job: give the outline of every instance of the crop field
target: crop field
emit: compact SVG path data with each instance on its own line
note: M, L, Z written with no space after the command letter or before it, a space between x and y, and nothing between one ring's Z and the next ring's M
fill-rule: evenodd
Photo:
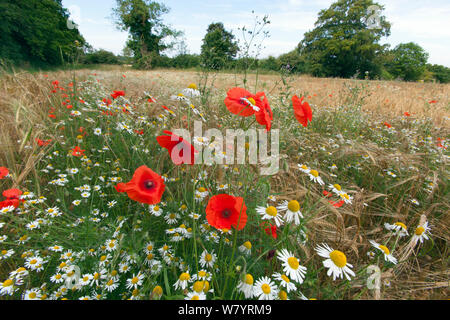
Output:
M317 78L288 74L240 74L165 70L137 71L121 67L105 67L94 70L59 71L44 73L0 73L0 193L0 299L121 299L168 300L197 299L245 300L254 299L280 300L382 299L447 299L449 292L448 242L450 237L449 192L450 84Z

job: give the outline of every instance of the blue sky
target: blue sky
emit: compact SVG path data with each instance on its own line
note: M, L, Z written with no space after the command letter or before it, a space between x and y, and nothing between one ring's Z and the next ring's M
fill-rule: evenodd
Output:
M200 47L208 25L212 22L221 22L239 38L240 34L237 28L243 26L252 27L254 20L253 9L257 16L261 17L267 14L271 23L267 29L270 33L270 38L264 40L263 44L265 48L261 51L261 57L276 56L294 49L303 38L303 34L313 28L319 11L329 7L333 0L219 0L192 0L188 1L174 0L165 0L164 3L170 8L170 12L164 16L164 22L185 33L186 44L190 53L200 53ZM429 63L440 64L450 67L450 0L378 0L377 2L385 6L384 14L392 24L391 37L383 39L382 43L389 43L393 47L398 44L412 41L417 43L429 53ZM79 30L88 42L96 49L102 48L120 54L125 45L127 34L116 29L111 16L112 9L115 5L116 0L62 0L63 5L73 13L74 20L79 24Z

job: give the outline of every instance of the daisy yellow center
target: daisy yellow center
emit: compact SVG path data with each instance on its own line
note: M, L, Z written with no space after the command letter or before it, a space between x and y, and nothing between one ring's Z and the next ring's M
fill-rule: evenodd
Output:
M100 257L100 261L105 261L106 260L106 256L104 255Z
M256 105L256 103L254 99L250 97L249 99L248 97L248 101L253 105Z
M175 219L176 215L173 213L172 212L169 216L170 219Z
M262 290L264 294L270 294L271 291L271 287L267 284L263 284L261 287Z
M297 258L293 257L291 257L287 259L288 265L289 265L291 269L297 270L299 266L299 262Z
M33 265L37 263L37 260L36 259L32 259L29 263Z
M3 287L8 287L12 285L13 283L14 282L10 279L7 279L7 280L3 282Z
M206 277L206 272L202 270L198 272L198 276L201 277Z
M349 198L348 194L344 193L340 194L341 198L344 198L348 200Z
M406 230L407 229L406 225L400 222L396 222L395 224L396 226L400 226L402 229Z
M35 299L36 297L36 293L35 292L31 292L29 295L29 296L31 299Z
M132 293L133 296L137 296L139 294L139 290L138 289L134 289Z
M302 165L301 167L302 169L307 170L308 168L306 165Z
M182 273L179 278L180 281L188 281L190 279L190 275L187 273Z
M379 248L387 255L391 254L390 253L389 249L385 246L383 245L379 245Z
M202 187L201 186L198 190L199 192L203 192L202 193L206 191L206 189Z
M315 177L318 177L319 175L318 171L314 170L311 170L310 173L312 175Z
M343 190L342 189L340 185L339 184L335 184L334 187L336 189L339 191Z
M347 259L344 253L340 251L336 250L335 250L330 253L330 258L333 262L334 264L340 268L341 268L345 267L347 263Z
M205 260L208 262L210 262L212 259L212 255L210 254L206 254L205 256Z
M189 84L188 88L197 90L198 88L196 84L194 83L190 83L192 84Z
M286 291L282 290L281 289L278 295L280 300L287 300L287 295Z
M112 286L114 282L111 278L107 283L108 286Z
M285 275L281 275L281 277L285 282L290 283L290 279Z
M86 276L84 277L83 278L84 283L85 282L89 280L89 278L90 277Z
M163 292L162 288L161 286L157 286L153 289L153 293L156 295L161 296Z
M184 95L181 93L178 94L179 97L183 97Z
M27 270L23 267L21 267L17 269L17 273L20 273L25 271Z
M152 249L153 251L153 246L152 245L148 245L147 248L147 250L151 251Z
M423 227L418 227L417 229L416 227L415 234L419 236L423 234L425 230Z
M193 290L197 292L199 292L203 291L204 286L204 282L202 281L196 281L193 286Z
M298 202L299 201L293 200L288 203L288 208L291 212L295 212L299 211L300 207L300 206Z
M168 246L166 244L164 247L163 245L163 250L166 251L168 250Z
M7 254L7 250L3 250L1 251L2 255L6 255Z
M64 268L66 265L65 261L64 263L63 261L59 266L60 268Z
M277 209L275 207L271 206L269 206L266 210L266 214L268 214L268 215L273 217L277 216Z
M153 258L153 253L152 255L151 253L147 255L147 260L152 260Z
M112 248L116 245L115 244L114 242L110 242L109 245L110 248Z
M249 250L253 247L252 246L251 242L247 241L242 245Z
M186 210L187 208L187 206L183 204L180 209L182 210Z
M115 270L114 269L111 273L111 276L115 277L117 275L117 271Z
M160 210L159 206L156 206L152 209L155 211L159 211Z
M137 277L133 277L131 281L132 284L134 284L138 283L139 279Z
M55 277L55 279L59 279L57 280L61 279L62 275L61 274L57 274Z
M191 300L200 300L199 296L197 295L193 295L195 296L192 296Z
M244 282L249 285L253 285L254 281L253 276L250 274L246 274Z

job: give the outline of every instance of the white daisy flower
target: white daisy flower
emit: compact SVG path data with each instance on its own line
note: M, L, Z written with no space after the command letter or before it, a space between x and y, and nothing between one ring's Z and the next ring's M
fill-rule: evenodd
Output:
M401 222L397 222L393 224L385 223L384 225L387 230L393 231L394 235L398 235L401 237L407 236L408 234L407 228L406 225Z
M201 292L197 292L193 291L195 292L189 292L186 297L185 300L206 300L206 296L205 293Z
M190 274L187 272L185 272L180 275L178 280L174 283L175 290L180 289L185 290L188 285L188 283L192 281Z
M209 253L205 250L204 250L201 255L199 262L202 267L206 267L213 268L215 262L217 257L213 250L211 253Z
M238 291L244 293L244 295L246 299L250 299L253 298L254 294L254 280L252 275L250 274L246 274L244 278L240 281L237 287Z
M424 239L429 241L429 237L427 237L431 234L428 232L432 229L428 226L428 222L427 220L424 224L420 225L416 228L413 236L411 242L412 240L414 244L417 244L420 240L420 243L423 243Z
M379 244L375 241L373 240L369 240L369 241L372 245L374 247L383 252L385 260L390 262L394 264L397 264L397 259L394 257L392 255L387 247L383 245Z
M352 264L347 263L347 259L345 254L338 250L334 250L326 244L325 243L316 247L316 251L318 255L327 259L323 263L324 267L328 268L327 275L329 276L333 275L333 280L336 280L337 277L343 279L344 274L348 280L351 280L350 276L355 276L355 273L349 268L353 268Z
M293 280L301 284L304 280L307 268L300 265L299 260L290 252L286 249L282 249L282 250L278 252L278 258L282 263L283 269L285 274Z
M280 282L281 287L287 288L286 289L287 293L289 293L291 291L295 291L296 289L296 288L295 284L291 282L291 281L286 275L279 273L274 273L273 275L275 280L281 281Z
M257 296L259 300L275 300L277 297L278 293L278 289L275 283L268 277L264 276L255 282L254 287L253 293L256 298Z
M265 220L271 220L273 219L277 227L279 227L284 224L283 223L283 219L276 208L273 206L268 206L267 204L267 207L260 206L256 208L256 212L260 214L262 219Z
M291 201L285 201L280 205L276 208L281 212L285 212L284 216L285 222L289 223L293 222L296 226L300 224L300 218L304 218L300 210L300 205L298 201L294 200Z

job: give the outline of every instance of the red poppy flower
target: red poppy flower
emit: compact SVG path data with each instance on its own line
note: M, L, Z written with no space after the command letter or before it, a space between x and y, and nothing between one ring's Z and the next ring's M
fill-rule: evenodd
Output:
M433 100L429 101L430 104L434 104L438 102L437 100Z
M247 221L247 216L246 212L247 208L242 197L236 197L225 194L219 194L211 197L206 208L206 217L209 224L218 229L230 229L233 227L238 230L242 230L245 226Z
M242 88L235 87L229 90L225 99L224 102L227 108L231 113L245 117L249 117L257 112L257 110L261 108L261 100L257 96L252 94L248 91Z
M404 116L408 117L412 115L408 112L404 112Z
M0 180L5 178L9 173L9 170L5 167L0 167Z
M46 146L53 140L51 139L47 140L43 140L36 138L36 142L37 142L39 146L44 147L42 146Z
M0 204L0 209L11 206L14 206L16 208L19 206L20 202L20 200L18 199L11 199L9 200L1 201Z
M113 95L112 93L111 96L113 99L117 99L120 96L125 96L125 92L123 91L113 91Z
M86 151L82 149L78 146L77 146L73 149L72 150L72 155L74 156L81 157L79 156L84 156L84 151Z
M271 123L273 119L273 114L267 98L264 92L259 92L255 95L257 96L259 101L263 101L259 111L255 113L255 117L258 123L266 126L266 131L270 131L271 127Z
M325 190L323 190L323 195L327 197L332 197L332 193L329 192Z
M163 135L156 138L160 146L167 149L172 160L175 165L188 164L193 165L195 160L195 153L199 152L188 142L181 137L178 136L169 131L164 131L164 134L167 134L168 136Z
M150 204L150 205L159 203L163 194L165 189L165 185L163 180L161 176L156 173L146 166L141 166L135 171L131 180L127 183L120 183L114 187L119 192L126 192L129 198L133 200L141 203Z
M23 192L21 190L17 189L9 189L4 191L3 191L2 195L9 200L15 199L19 199L19 196L22 195Z
M329 201L331 205L332 203L333 207L338 208L342 207L345 203L345 202L346 201L342 200L338 202L330 201Z
M385 121L383 125L389 128L393 128L392 127L389 123L386 122Z
M303 125L305 127L307 127L308 123L308 121L312 121L312 111L310 107L308 102L303 102L304 97L303 97L299 99L296 95L292 97L292 100L294 112L295 117L299 123Z
M264 229L267 235L271 235L274 239L277 239L277 229L276 225L273 225L269 223L269 227L268 227Z

